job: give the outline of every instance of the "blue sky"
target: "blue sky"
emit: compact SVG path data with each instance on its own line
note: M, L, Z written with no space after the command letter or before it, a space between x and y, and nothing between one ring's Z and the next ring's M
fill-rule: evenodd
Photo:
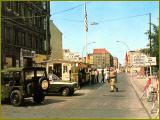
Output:
M149 42L147 35L143 34L149 29L149 15L145 15L143 14L151 13L152 17L152 23L158 25L158 2L104 2L100 2L94 1L96 2L87 2L87 10L89 26L88 25L87 42L91 42L95 41L96 43L88 45L88 53L92 53L94 48L105 48L114 56L119 58L120 63L124 63L125 52L129 49L121 42L115 42L118 41L123 41L128 45L130 50L134 50L147 47L146 46ZM55 2L51 1L51 19L58 28L63 34L63 47L79 53L81 56L82 50L84 46L85 37L84 24L84 5L81 5L85 2ZM72 8L79 5L81 6L74 9L64 12L59 13L57 12ZM91 22L95 22L100 23L97 25L90 25ZM130 16L135 16L137 15L142 15L137 17L127 18ZM118 19L120 18L126 18L124 19Z

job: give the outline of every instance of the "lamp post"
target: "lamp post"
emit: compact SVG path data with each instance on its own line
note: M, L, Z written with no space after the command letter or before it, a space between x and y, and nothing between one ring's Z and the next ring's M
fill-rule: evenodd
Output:
M115 41L121 43L127 47L128 51L130 51L129 46L123 41ZM126 66L128 72L128 62L126 65Z
M85 45L89 46L88 45L96 43L97 42L92 41L94 42L90 42ZM85 50L86 46L84 46L82 52L82 57L83 59L84 48ZM86 61L85 61L87 64L87 54L86 57Z

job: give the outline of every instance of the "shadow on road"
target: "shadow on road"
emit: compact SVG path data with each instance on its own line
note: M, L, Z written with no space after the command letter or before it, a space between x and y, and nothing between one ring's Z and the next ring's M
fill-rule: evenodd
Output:
M126 92L126 90L118 90L118 92Z
M35 101L31 100L33 99L25 99L23 105L19 106L20 107L24 107L37 106L42 106L51 104L56 103L63 102L66 100L59 100L49 99L45 99L44 102L38 104L33 102ZM3 100L2 105L4 104L5 105L13 105L8 101L4 101Z
M91 90L94 89L92 90L97 89L106 83L101 83L89 84L90 83L86 84L80 87L82 88L79 89L89 89Z

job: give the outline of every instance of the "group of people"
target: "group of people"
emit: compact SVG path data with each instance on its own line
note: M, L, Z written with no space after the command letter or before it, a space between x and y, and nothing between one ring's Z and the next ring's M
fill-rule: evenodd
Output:
M118 89L116 85L117 81L117 72L115 68L114 67L110 67L105 73L104 69L102 69L101 74L101 78L99 72L97 69L93 69L93 68L89 70L90 78L90 83L93 84L101 82L99 83L105 83L105 80L108 84L109 82L110 88L110 92L118 91ZM82 83L82 79L85 79L86 77L85 71L86 70L83 69L79 70L78 75L79 80L78 80L80 84ZM100 78L102 79L99 79Z

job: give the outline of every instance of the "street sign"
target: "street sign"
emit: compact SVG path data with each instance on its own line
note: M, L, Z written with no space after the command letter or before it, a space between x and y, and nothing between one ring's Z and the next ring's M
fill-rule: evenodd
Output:
M146 66L152 66L157 64L156 61L156 57L147 57L145 63Z
M135 66L145 66L145 61L147 56L145 55L133 55L133 60L132 65Z

